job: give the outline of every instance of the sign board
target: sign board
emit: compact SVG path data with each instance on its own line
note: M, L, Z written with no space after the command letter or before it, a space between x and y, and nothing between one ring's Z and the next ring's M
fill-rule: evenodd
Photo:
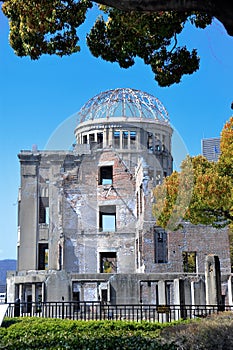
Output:
M169 313L170 311L170 310L169 306L164 305L160 305L158 306L157 307L157 312L160 313Z
M8 307L8 304L0 304L0 327L1 325L3 320Z

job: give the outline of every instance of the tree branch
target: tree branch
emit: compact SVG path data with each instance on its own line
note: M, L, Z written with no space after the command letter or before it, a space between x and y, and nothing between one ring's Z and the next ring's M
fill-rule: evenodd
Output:
M200 210L206 214L206 216L210 217L212 216L216 218L219 218L219 220L224 221L226 220L229 221L233 222L233 217L228 210L224 210L223 208L215 209L208 208Z
M171 50L170 49L170 53L176 48L177 44L178 40L177 42L177 36L175 32L174 37L175 42Z
M229 35L233 36L233 6L232 1L228 0L98 0L97 2L101 4L120 9L120 10L127 11L133 10L136 11L146 11L151 12L166 11L170 11L172 10L180 12L189 11L197 11L202 12L215 17L224 25Z

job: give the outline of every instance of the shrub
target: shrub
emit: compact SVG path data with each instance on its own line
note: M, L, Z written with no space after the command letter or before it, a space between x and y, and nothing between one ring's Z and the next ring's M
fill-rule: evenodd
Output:
M139 350L147 349L162 350L173 349L170 345L165 344L161 345L159 338L160 331L166 326L158 323L117 321L76 321L56 319L28 318L20 318L11 322L7 320L3 323L2 334L0 341L0 348L4 348L17 350L38 349L42 350L49 349L82 349L95 350L99 349L120 350L125 349L134 350L141 349Z
M225 312L220 314L201 319L182 321L166 324L143 322L115 321L78 321L55 319L31 318L25 318L5 319L3 325L0 329L0 349L15 350L28 350L34 349L47 350L64 349L87 350L152 350L175 350L179 349L186 350L233 350L233 314L229 312Z
M224 312L219 314L213 315L201 320L197 321L193 321L188 324L182 324L165 328L161 333L161 337L163 338L163 343L175 345L176 349L189 350L233 350L233 316L232 312Z

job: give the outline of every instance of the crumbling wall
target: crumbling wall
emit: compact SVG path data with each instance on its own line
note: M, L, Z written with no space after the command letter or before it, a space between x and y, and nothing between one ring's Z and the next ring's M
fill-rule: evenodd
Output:
M230 256L229 249L228 228L218 229L209 226L201 225L193 225L189 223L184 223L184 227L176 231L168 232L167 248L168 250L168 259L167 263L155 264L154 259L154 251L155 247L154 240L154 233L153 228L145 232L144 246L145 272L151 273L154 272L159 272L163 273L168 272L175 272L180 273L184 272L183 257L182 252L196 252L196 274L205 272L205 257L210 254L218 255L220 260L222 274L230 274Z

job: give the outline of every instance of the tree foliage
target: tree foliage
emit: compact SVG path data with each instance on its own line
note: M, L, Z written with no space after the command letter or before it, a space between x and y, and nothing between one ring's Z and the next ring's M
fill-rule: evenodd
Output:
M233 36L233 24L232 20L233 14L233 8L232 3L228 0L217 0L199 1L187 0L183 1L175 0L122 0L123 1L115 0L98 0L99 3L111 7L126 11L133 10L148 12L171 11L176 11L180 12L189 11L196 11L210 15L216 17L223 24L229 35Z
M10 0L4 2L2 7L4 14L10 19L10 43L15 52L19 56L29 56L33 59L37 59L43 54L55 54L59 56L68 55L81 50L78 44L79 39L77 35L77 29L85 20L87 11L92 5L91 1L81 0L77 2L72 0L65 1L57 0L41 0L37 1L29 0Z
M107 61L116 62L123 68L127 68L133 65L136 57L143 59L144 63L150 66L160 86L168 86L174 83L179 83L184 74L191 74L199 69L199 58L195 49L189 51L186 46L179 46L178 41L178 36L188 21L197 27L204 28L212 22L212 17L203 13L192 11L179 12L171 11L150 12L126 11L100 5L98 10L103 13L96 20L87 37L87 44L94 57L100 57ZM93 2L88 0L5 0L3 4L3 12L10 20L10 44L18 56L29 56L33 59L37 59L43 54L55 54L59 56L68 55L80 51L78 32L79 26L85 21L88 10L93 6Z
M178 228L182 220L187 220L194 224L207 224L216 227L223 227L229 224L233 226L233 116L224 126L221 135L221 153L217 162L210 162L204 156L187 157L183 162L181 166L181 173L174 172L164 180L163 184L157 186L154 190L155 203L153 210L158 225L169 228Z
M179 46L177 38L188 20L197 27L204 27L211 21L208 16L197 13L185 12L187 13L167 12L153 13L125 12L115 9L104 7L107 19L103 16L97 19L87 38L87 43L93 55L97 57L101 57L107 61L119 63L120 67L125 68L132 66L135 62L135 57L139 57L144 60L144 63L150 65L160 86L168 86L174 83L179 83L183 74L191 74L199 68L199 58L195 49L190 52L185 46Z

